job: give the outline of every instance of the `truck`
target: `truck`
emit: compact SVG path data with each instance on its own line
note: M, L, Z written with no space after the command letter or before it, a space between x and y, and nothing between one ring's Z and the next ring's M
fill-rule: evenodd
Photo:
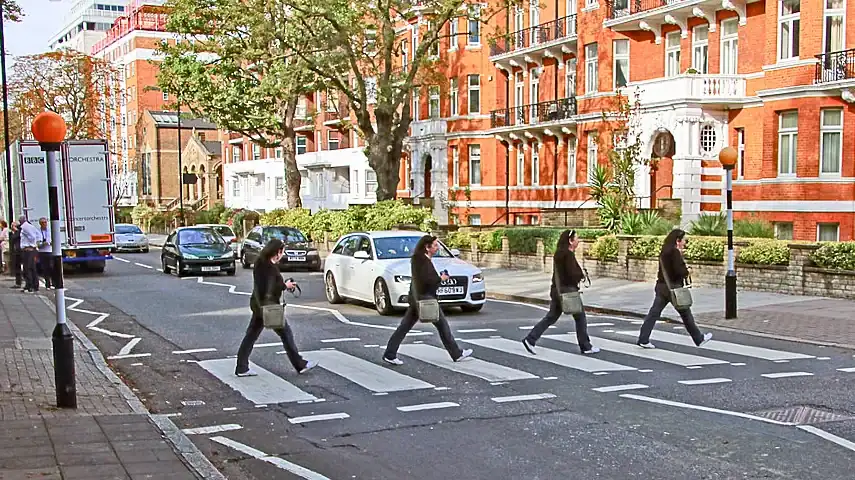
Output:
M102 273L115 248L114 237L115 220L111 180L110 158L107 140L71 140L64 143L57 155L60 191L59 196L59 206L62 253L64 267ZM47 183L46 154L35 141L17 141L11 146L12 162L12 188L15 219L23 215L35 226L42 216L50 221Z

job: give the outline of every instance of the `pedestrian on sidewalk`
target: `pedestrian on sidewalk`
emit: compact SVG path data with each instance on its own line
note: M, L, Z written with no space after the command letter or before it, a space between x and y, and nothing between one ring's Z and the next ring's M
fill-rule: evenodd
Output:
M39 219L39 228L40 236L38 244L38 269L41 276L45 282L46 289L50 290L52 287L52 276L53 272L52 261L52 255L51 234L47 220L44 216Z
M27 220L26 216L22 215L19 219L19 223L21 227L21 235L20 242L22 254L23 272L25 285L22 291L27 292L37 292L39 289L39 283L36 265L36 260L38 253L38 245L41 235L38 229Z
M252 316L237 355L237 363L235 372L236 376L254 376L258 374L249 370L249 358L254 345L264 328L262 306L267 305L279 304L284 288L292 289L296 286L292 281L285 282L282 278L278 265L280 260L284 253L284 243L280 240L275 238L270 240L260 253L253 267L253 290L250 301ZM297 372L301 374L316 366L316 362L303 359L298 350L290 326L286 323L283 328L272 329L281 339L288 358Z
M642 324L637 344L641 347L651 349L656 348L649 340L655 324L666 306L671 302L671 290L685 286L689 275L689 270L684 260L683 253L687 242L686 237L686 232L680 229L673 229L665 239L659 257L659 266L657 280L654 290L655 297L652 305ZM702 334L695 321L690 308L679 308L675 305L687 331L691 336L696 346L701 346L709 341L712 337L712 333Z
M562 316L561 293L579 291L581 281L585 279L585 274L574 255L579 243L575 230L564 230L559 237L553 259L553 275L550 290L550 304L548 313L536 324L522 341L523 345L529 353L535 355L535 347L536 343L547 329L556 322ZM584 309L579 313L573 314L578 345L583 354L595 354L601 350L597 347L592 346L587 331L587 319Z
M8 242L10 275L14 274L15 278L15 285L11 288L21 288L22 280L21 230L20 230L18 221L13 221L10 227L9 238Z
M5 273L9 262L6 259L9 253L9 238L10 230L6 221L4 220L0 220L0 272Z
M411 283L408 298L408 308L398 327L389 340L382 359L386 362L395 365L402 365L403 361L397 358L397 352L403 339L419 320L418 299L437 299L437 290L441 282L449 278L447 273L438 274L433 264L432 258L440 247L436 236L425 235L418 240L411 257ZM434 323L443 344L454 362L458 362L470 357L472 353L471 349L462 350L456 342L443 312L440 307L438 320Z

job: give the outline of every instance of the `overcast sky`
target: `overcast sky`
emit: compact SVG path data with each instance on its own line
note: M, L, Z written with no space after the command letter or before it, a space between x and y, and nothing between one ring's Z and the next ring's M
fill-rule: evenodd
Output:
M14 23L6 22L5 27L7 52L11 58L6 59L11 65L15 56L39 53L48 51L48 42L52 35L56 34L63 24L64 18L70 7L72 0L53 1L47 0L17 0L25 13L25 17L21 23Z

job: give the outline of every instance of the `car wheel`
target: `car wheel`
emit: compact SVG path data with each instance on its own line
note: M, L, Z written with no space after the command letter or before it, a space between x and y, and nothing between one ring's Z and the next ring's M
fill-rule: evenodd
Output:
M248 269L250 268L250 264L247 260L245 251L244 250L241 254L241 264L244 269Z
M385 280L379 278L375 281L374 290L374 301L377 312L381 315L387 315L392 314L391 301L388 289Z
M330 304L338 304L343 303L343 298L339 295L334 277L332 273L328 272L325 277L325 290L327 299Z
M467 305L461 306L462 311L466 313L473 313L478 312L483 309L483 304L479 305Z
M237 269L233 268L229 270L227 270L227 275L230 276L235 276L236 274L236 270Z
M149 253L150 251L149 247L147 247L143 249L143 253Z
M185 274L182 267L182 263L180 259L177 259L176 262L176 268L175 266L176 271L176 275L179 277L183 277Z
M163 256L161 259L162 266L162 270L164 274L168 274L170 273L170 269L168 265L167 264L166 260Z

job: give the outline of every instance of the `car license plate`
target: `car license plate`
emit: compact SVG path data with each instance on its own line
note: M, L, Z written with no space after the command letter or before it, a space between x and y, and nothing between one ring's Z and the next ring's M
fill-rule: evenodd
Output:
M304 262L306 261L306 257L288 257L288 261L293 261L291 262L298 261Z
M437 295L459 295L464 293L464 287L439 287L437 290Z
M217 266L204 266L200 269L204 272L208 272L219 271L221 267Z

